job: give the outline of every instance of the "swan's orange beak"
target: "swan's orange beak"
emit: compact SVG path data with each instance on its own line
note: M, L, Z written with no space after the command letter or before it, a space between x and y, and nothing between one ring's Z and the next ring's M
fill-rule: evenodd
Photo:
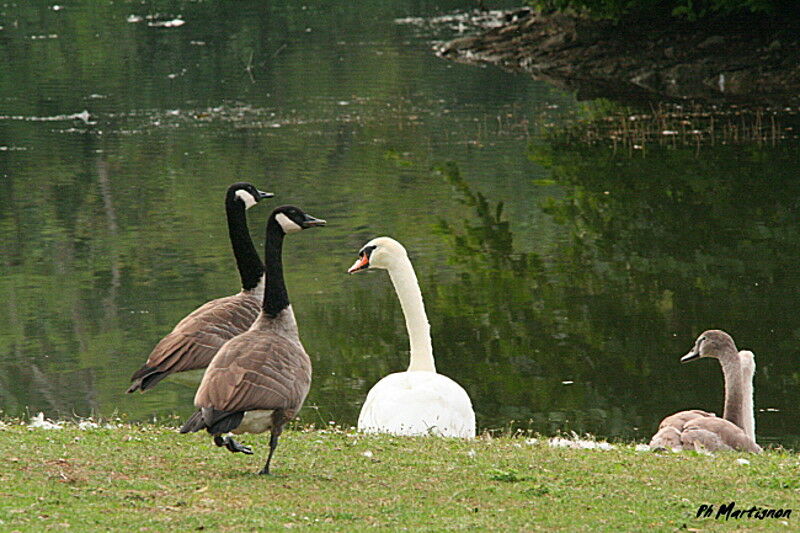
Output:
M359 257L353 265L349 268L347 272L351 274L365 269L369 267L369 256L365 253Z

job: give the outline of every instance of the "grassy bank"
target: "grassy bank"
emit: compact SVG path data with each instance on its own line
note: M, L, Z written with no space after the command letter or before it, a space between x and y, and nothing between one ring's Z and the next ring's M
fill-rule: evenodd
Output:
M274 476L255 476L266 458L267 436L245 436L242 441L254 447L255 455L232 454L213 446L206 434L179 435L174 428L118 424L79 428L75 423L65 423L61 429L28 428L25 422L5 421L0 428L0 531L93 530L161 531L170 530L244 531L298 528L350 531L378 525L393 530L407 527L413 530L483 529L592 531L702 529L792 530L800 523L800 456L775 450L756 457L742 454L651 453L623 444L606 450L555 447L547 440L516 437L482 438L472 441L361 435L338 430L286 431L273 461ZM739 507L795 508L789 519L695 519L699 504L722 504L732 501Z

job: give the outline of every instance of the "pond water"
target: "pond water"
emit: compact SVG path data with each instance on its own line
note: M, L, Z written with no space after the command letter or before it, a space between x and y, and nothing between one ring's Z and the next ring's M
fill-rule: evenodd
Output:
M207 300L236 292L239 282L228 244L222 202L227 185L243 179L277 195L249 211L250 230L261 251L264 221L272 207L292 203L329 222L327 227L288 237L284 253L288 287L304 343L314 362L314 384L300 418L304 423L353 425L366 392L381 376L406 367L409 348L399 305L385 272L346 276L360 246L375 235L391 235L406 245L417 270L429 314L438 369L461 383L471 394L481 429L519 427L553 435L557 431L589 432L605 438L648 439L663 416L681 408L722 409L722 375L716 362L677 363L703 329L724 328L757 357L756 401L758 441L796 447L800 442L800 290L800 153L796 139L752 138L733 142L608 144L571 129L577 119L593 120L617 104L583 101L524 75L450 63L433 56L432 43L456 35L459 22L428 24L418 20L451 13L464 2L238 2L234 5L204 1L3 3L0 21L0 410L15 417L43 411L49 416L123 415L135 421L191 413L194 388L166 381L145 395L125 395L130 376L162 336L187 313Z

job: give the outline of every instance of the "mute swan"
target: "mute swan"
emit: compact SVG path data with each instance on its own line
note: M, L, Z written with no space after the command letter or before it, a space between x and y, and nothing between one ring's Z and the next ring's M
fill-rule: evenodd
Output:
M230 239L242 283L242 291L235 295L209 301L181 320L168 335L163 338L151 352L146 362L131 378L132 383L127 392L146 391L171 374L205 368L222 345L230 339L248 329L258 314L263 293L263 265L254 247L248 230L245 211L263 199L275 195L257 190L251 183L239 182L230 186L226 192L225 205ZM199 372L194 379L196 383L202 377Z
M699 410L683 411L665 418L650 443L651 448L695 449L702 448L712 451L721 450L736 450L757 453L762 451L755 441L755 429L752 396L753 392L752 383L755 366L753 353L748 351L737 351L733 339L726 333L720 330L708 330L700 335L691 351L682 358L680 362L687 362L703 357L712 357L718 359L721 365L725 380L725 401L723 417L718 419L714 414Z
M309 390L312 375L311 362L300 341L297 326L284 281L281 253L284 236L310 227L325 225L325 220L315 219L294 206L283 206L274 210L267 222L265 253L266 286L261 312L249 330L231 339L217 352L206 371L195 397L194 404L198 409L180 429L181 434L205 429L214 436L214 443L233 452L253 453L249 447L239 444L230 437L222 437L221 433L258 433L271 430L270 449L266 464L259 474L269 474L271 460L284 424L295 416L301 407Z
M431 434L448 437L474 438L475 434L475 417L469 396L465 390L453 380L436 372L430 335L430 330L419 285L412 265L403 246L392 238L380 237L369 241L359 252L359 258L347 272L352 273L371 268L386 269L393 283L403 311L410 342L410 363L407 371L390 374L379 381L369 392L358 419L358 429L367 432L376 432L400 435L426 435Z

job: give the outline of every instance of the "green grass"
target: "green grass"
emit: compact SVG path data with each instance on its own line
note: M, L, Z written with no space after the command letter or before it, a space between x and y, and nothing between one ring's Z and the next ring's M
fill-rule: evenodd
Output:
M153 531L259 531L291 528L350 531L374 527L430 531L469 529L594 531L689 530L796 530L800 522L800 456L776 449L759 456L738 454L657 453L637 451L630 445L616 445L613 450L551 448L543 438L533 443L521 437L484 437L473 441L362 435L337 429L285 431L273 462L274 476L256 476L266 457L268 436L243 436L243 442L254 446L255 455L232 454L213 445L208 434L179 435L173 427L123 424L84 430L69 422L60 430L28 429L24 423L7 420L0 428L0 531L95 530ZM720 504L732 501L739 507L795 508L789 519L722 521L694 518L699 504Z

